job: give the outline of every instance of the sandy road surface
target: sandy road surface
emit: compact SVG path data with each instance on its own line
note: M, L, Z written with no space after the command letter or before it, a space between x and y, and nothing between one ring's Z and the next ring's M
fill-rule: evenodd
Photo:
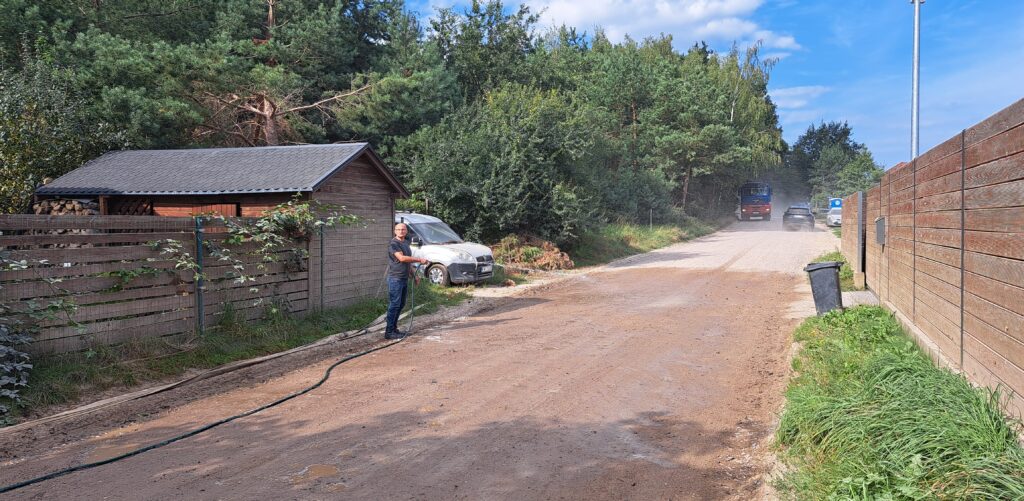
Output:
M829 232L783 232L779 221L737 223L711 236L628 259L524 296L501 307L422 332L399 345L347 363L320 389L283 405L158 450L20 490L8 497L32 499L617 499L747 499L759 496L767 441L782 398L790 331L808 307L803 264L839 243ZM95 437L9 460L0 466L0 483L5 484L78 463L106 458L259 404L316 381L330 360L267 381L170 409L148 421L108 430L97 428Z

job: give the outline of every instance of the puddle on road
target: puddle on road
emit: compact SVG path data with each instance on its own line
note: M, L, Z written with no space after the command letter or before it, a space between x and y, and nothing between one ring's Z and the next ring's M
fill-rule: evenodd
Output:
M138 448L141 444L137 443L127 443L129 444L106 446L100 446L93 450L89 455L86 460L87 463L102 461L110 459L132 451Z
M314 464L309 466L291 478L291 483L296 484L307 483L326 477L339 475L340 471L338 467L332 465L320 464Z

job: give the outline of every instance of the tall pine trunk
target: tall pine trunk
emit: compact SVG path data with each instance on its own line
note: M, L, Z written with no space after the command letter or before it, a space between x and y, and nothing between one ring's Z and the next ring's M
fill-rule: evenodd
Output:
M693 173L693 167L691 166L687 168L687 173L684 179L683 189L682 206L684 213L688 213L686 209L687 200L688 196L688 190L689 186Z

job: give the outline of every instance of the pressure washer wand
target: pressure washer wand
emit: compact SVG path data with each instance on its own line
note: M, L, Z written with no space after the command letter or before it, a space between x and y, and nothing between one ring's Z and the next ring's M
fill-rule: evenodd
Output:
M410 304L409 317L409 321L408 326L406 332L410 335L412 331L413 319L415 315L415 299L416 285L417 281L415 275L412 280L412 284L410 288L411 293ZM421 265L416 265L414 270L414 274L422 274L421 272L422 268Z

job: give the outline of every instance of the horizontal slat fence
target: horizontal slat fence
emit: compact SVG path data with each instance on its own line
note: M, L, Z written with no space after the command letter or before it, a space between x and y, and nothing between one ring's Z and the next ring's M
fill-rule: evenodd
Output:
M863 248L865 236L864 218L865 202L863 192L857 192L843 199L842 206L842 212L843 230L841 234L841 251L852 270L855 286L863 288L865 285L865 268Z
M290 252L277 253L277 261L261 264L261 258L236 249L233 254L246 265L246 273L256 280L238 283L232 262L218 260L204 244L202 256L204 282L198 284L192 271L175 269L176 257L162 252L153 243L168 239L180 242L184 251L196 258L198 236L216 245L227 236L223 224L203 218L199 232L195 218L139 216L63 216L1 215L0 220L0 248L11 259L28 263L28 269L0 271L0 300L18 311L28 311L30 302L43 305L59 299L75 304L74 314L61 313L55 318L32 320L39 328L29 349L33 353L74 351L96 346L171 335L189 334L215 324L229 308L240 321L261 318L271 305L293 313L309 310L309 258L297 258Z
M922 154L915 161L898 165L886 172L880 184L864 193L864 264L866 285L889 307L899 311L915 325L941 357L936 357L959 369L977 383L1014 392L1009 405L1011 412L1024 413L1024 306L1024 99ZM856 231L856 221L843 217L843 234ZM880 220L884 233L884 243L877 242L876 221ZM844 253L854 253L848 248L844 237Z

